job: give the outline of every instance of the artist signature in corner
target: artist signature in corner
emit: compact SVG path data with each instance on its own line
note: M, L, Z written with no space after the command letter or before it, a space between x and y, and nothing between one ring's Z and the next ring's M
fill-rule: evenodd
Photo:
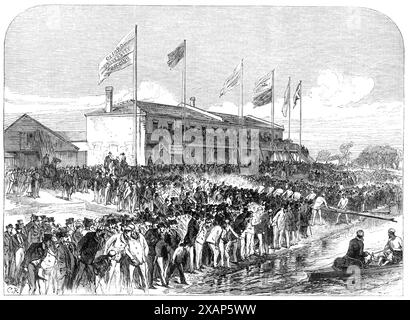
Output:
M19 288L15 286L7 286L6 290L6 294L15 295L19 295Z

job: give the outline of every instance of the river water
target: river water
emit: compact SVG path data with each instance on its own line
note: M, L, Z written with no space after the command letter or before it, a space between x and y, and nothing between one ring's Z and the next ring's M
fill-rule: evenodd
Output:
M348 281L335 279L316 282L308 282L307 277L307 271L316 269L331 265L334 259L345 254L350 240L355 237L356 232L360 227L365 233L365 251L374 252L382 249L387 241L387 229L394 226L398 235L402 234L401 222L397 223L367 219L352 227L324 239L315 241L309 244L291 249L277 255L270 256L264 261L260 261L239 269L235 268L231 271L219 271L207 270L203 276L193 278L189 287L175 290L180 294L232 295L363 295L392 295L397 296L402 295L402 268L398 267L394 270L388 272L363 276L356 285L348 285Z

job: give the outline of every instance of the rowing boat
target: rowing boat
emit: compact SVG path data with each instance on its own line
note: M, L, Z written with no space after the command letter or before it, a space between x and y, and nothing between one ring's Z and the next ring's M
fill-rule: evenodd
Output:
M326 267L328 268L319 269L311 272L307 272L309 281L315 281L325 279L346 279L355 274L355 269L349 269L349 273L347 270L336 270L331 267ZM402 263L397 264L393 264L384 266L370 265L365 268L360 268L360 276L365 276L398 270L400 268L402 268Z

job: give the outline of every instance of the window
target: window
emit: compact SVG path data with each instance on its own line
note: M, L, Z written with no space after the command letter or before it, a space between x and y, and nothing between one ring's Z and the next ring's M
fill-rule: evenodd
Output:
M159 129L158 128L158 123L160 123L156 120L153 120L153 130Z

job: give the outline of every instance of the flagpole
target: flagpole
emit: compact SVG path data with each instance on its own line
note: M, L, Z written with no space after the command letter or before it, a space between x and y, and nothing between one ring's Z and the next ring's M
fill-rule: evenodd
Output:
M186 96L186 65L186 59L187 53L186 40L184 40L184 98L183 103L184 113L184 117L185 119L185 114Z
M238 140L238 159L237 157L238 165L238 170L240 174L240 167L241 155L240 146L241 146L239 141L241 136L240 135L240 130L242 129L243 125L243 59L242 57L241 64L241 78L240 97L239 117L239 121Z
M290 128L291 120L290 122L291 116L291 112L290 108L291 110L290 101L290 85L291 79L289 76L288 89L289 89L288 92L288 102L289 116L288 133L288 140L290 140Z
M138 160L137 156L138 152L137 137L137 122L138 124L137 115L137 64L137 25L135 25L135 29L134 42L135 40L134 47L134 59L133 64L134 66L133 75L134 103L134 142L135 162L135 166L139 165L138 164Z
M243 124L243 58L241 61L241 104L239 116L240 118L241 124Z
M186 131L186 126L185 122L186 114L186 58L187 54L186 45L186 39L184 39L184 60L183 79L183 112L182 133L182 148L184 151L184 131ZM184 164L184 158L182 154L182 161ZM185 171L186 167L184 165L184 173Z
M276 70L272 70L271 77L271 83L272 81L271 88L271 118L272 124L271 143L271 148L273 156L272 159L274 162L274 141L275 137L274 132L275 128L273 127L275 126L274 121L274 71Z
M300 141L300 148L302 145L302 82L300 79L300 89L299 93L300 97L300 131L299 135Z

